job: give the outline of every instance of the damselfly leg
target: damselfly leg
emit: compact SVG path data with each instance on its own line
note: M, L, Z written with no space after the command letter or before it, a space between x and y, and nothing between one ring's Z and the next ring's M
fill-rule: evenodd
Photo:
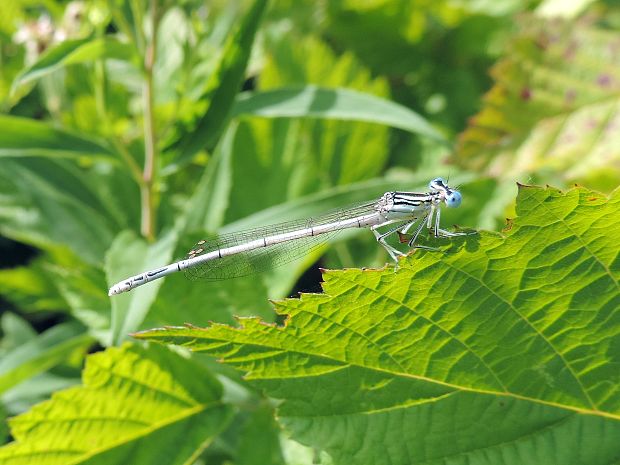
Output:
M433 227L435 237L447 237L445 238L454 237L468 235L473 233L465 232L451 232L440 228L440 221L441 211L438 207L435 212L435 218L434 229Z
M373 226L370 228L374 235L378 243L386 250L393 260L398 261L398 257L406 256L403 252L388 244L385 239L392 234L398 231L402 228L405 223L402 221L397 220L393 220L382 224ZM399 223L397 226L387 231L388 232L380 233L378 230L379 227L395 223Z

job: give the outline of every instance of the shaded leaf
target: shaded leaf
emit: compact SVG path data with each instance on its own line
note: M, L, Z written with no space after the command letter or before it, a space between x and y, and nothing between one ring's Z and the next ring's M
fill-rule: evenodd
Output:
M199 365L168 350L125 345L88 357L83 376L84 385L56 393L51 400L35 406L32 410L11 420L11 432L16 441L0 449L0 461L8 465L37 463L41 465L52 464L128 464L156 463L177 464L190 463L226 425L231 413L221 400L221 385Z
M6 300L21 308L31 311L52 310L56 310L63 307L64 303L62 298L58 295L51 277L46 271L40 260L34 260L26 266L0 270L0 292Z
M184 209L183 216L183 229L189 232L199 230L213 232L222 225L226 209L229 205L229 201L232 184L231 164L233 143L237 128L237 124L233 123L226 130L201 176L192 195Z
M206 328L164 328L138 334L142 338L178 344L222 358L224 362L248 373L248 378L269 395L283 401L277 414L281 423L299 442L327 450L338 464L443 464L543 463L548 464L612 464L620 453L620 284L620 260L616 240L607 231L620 228L620 188L608 198L581 187L562 193L555 189L521 186L517 201L517 218L510 223L506 236L486 233L455 239L442 252L419 252L400 263L400 270L358 270L332 271L324 274L324 294L311 294L277 303L279 313L290 315L284 328L251 318L241 320L242 330L219 324Z
M279 439L279 428L273 416L273 409L265 405L258 407L245 422L242 427L240 435L240 440L237 449L238 453L235 463L239 465L284 465Z
M7 424L6 423L7 415L4 407L1 403L0 406L0 443L4 444L7 441L9 433Z
M107 214L99 199L88 183L90 178L70 164L59 160L32 158L10 159L3 159L0 174L0 233L8 237L46 249L51 249L61 246L68 247L83 260L92 264L100 264L107 249L112 240L116 227Z
M106 293L107 285L104 272L100 267L91 266L79 261L76 257L70 257L62 262L57 258L52 264L47 265L48 274L53 278L56 291L63 299L64 305L72 316L86 326L90 335L97 338L101 345L109 342L110 316L110 301Z
M70 158L82 156L101 157L110 159L114 156L110 149L98 142L62 129L58 129L47 123L36 121L30 119L0 114L0 157L57 157Z
M49 370L24 381L5 392L2 396L2 402L6 407L7 412L12 416L22 413L33 407L34 405L49 399L54 392L68 388L80 383L79 377L52 374Z
M85 350L92 342L92 338L84 332L84 328L80 325L73 323L68 323L55 326L27 342L4 354L0 362L0 394L23 381L51 368L65 361L76 350Z
M472 119L469 128L461 135L455 159L463 166L475 170L484 170L495 177L513 179L532 173L548 182L552 179L568 182L587 182L608 190L620 183L620 141L618 129L620 125L619 101L620 91L620 55L616 53L617 33L582 21L576 23L558 20L537 20L527 16L521 23L521 31L510 48L509 54L495 66L492 73L496 83L486 96L483 110Z
M251 115L271 118L284 117L307 117L354 121L359 121L382 124L414 133L442 142L447 143L446 139L423 118L417 113L395 102L346 88L323 88L311 85L300 87L283 88L253 93L244 93L239 95L233 108L233 116Z
M31 326L27 320L12 312L3 312L0 316L0 329L4 337L0 341L0 356L3 357L11 350L26 342L34 339L37 335L36 331Z

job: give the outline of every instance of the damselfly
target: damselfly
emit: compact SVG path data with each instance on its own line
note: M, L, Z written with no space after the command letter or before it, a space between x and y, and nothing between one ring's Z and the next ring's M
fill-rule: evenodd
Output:
M309 250L326 241L331 234L349 228L370 228L377 240L395 261L405 254L386 242L388 236L398 234L401 241L404 236L409 247L425 248L415 243L425 226L436 237L451 237L466 234L461 232L450 232L440 228L440 207L443 202L447 207L457 208L461 203L460 191L449 187L443 178L435 178L429 184L429 193L388 191L377 200L326 214L319 217L273 225L221 236L215 239L199 241L183 260L126 279L109 288L109 296L125 292L152 281L183 270L191 278L218 280L247 275L268 267L288 262L305 254ZM390 229L380 232L379 228L389 225ZM411 237L406 236L411 230Z

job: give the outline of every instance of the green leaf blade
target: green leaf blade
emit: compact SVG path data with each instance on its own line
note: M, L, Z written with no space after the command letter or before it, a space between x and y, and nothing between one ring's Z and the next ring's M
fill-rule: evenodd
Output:
M231 109L244 77L257 30L264 12L268 5L268 0L256 0L240 22L240 26L235 33L230 35L221 53L221 58L216 69L209 79L205 92L209 97L209 103L207 109L196 123L196 126L191 135L184 137L182 143L179 147L180 153L176 164L182 164L188 161L199 151L206 147L209 148L215 145L229 120Z
M233 110L233 116L251 115L271 118L286 117L307 117L366 122L382 124L425 136L437 141L447 144L447 140L423 118L415 112L394 102L350 89L344 88L324 88L312 85L300 87L289 87L249 94L242 94L238 97Z
M16 89L25 84L40 78L66 66L74 64L93 62L99 59L111 58L125 60L136 58L135 53L130 44L123 43L112 37L102 37L104 38L91 39L65 40L47 51L33 64L16 77L12 86L12 93L15 93Z
M96 141L52 126L46 123L35 121L30 119L6 115L0 115L0 153L0 157L50 157L73 158L81 156L97 157L112 160L114 156L110 149Z
M226 424L230 416L230 410L221 403L222 386L203 369L178 355L166 350L144 349L127 345L122 348L114 349L89 357L84 374L84 386L69 389L55 394L51 401L40 404L27 413L13 419L11 423L14 442L0 449L0 459L4 463L17 464L28 463L53 464L160 463L180 464L190 462Z
M607 197L580 187L567 191L521 186L517 204L518 215L505 236L483 233L450 241L439 257L436 252L417 252L412 259L401 261L400 270L349 270L324 273L324 295L308 295L277 303L278 313L290 315L284 327L268 325L257 319L241 319L241 329L220 325L162 329L139 333L139 337L177 344L208 353L247 373L248 379L271 396L282 400L278 417L297 441L327 450L337 463L439 464L450 458L456 463L576 463L607 464L620 454L617 439L620 429L620 387L618 334L620 326L620 269L616 244L607 231L620 228L620 190Z

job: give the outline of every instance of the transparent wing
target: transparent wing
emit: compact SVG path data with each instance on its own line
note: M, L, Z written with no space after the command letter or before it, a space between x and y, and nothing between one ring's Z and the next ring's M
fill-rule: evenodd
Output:
M194 267L185 269L186 276L190 279L220 280L249 275L267 270L288 263L305 255L323 244L340 231L336 230L331 232L318 235L305 237L211 260ZM247 243L253 240L326 224L347 220L364 215L376 212L377 202L371 202L343 209L335 210L319 217L288 222L222 235L217 238L198 241L194 247L188 252L187 258L193 258L214 251Z

